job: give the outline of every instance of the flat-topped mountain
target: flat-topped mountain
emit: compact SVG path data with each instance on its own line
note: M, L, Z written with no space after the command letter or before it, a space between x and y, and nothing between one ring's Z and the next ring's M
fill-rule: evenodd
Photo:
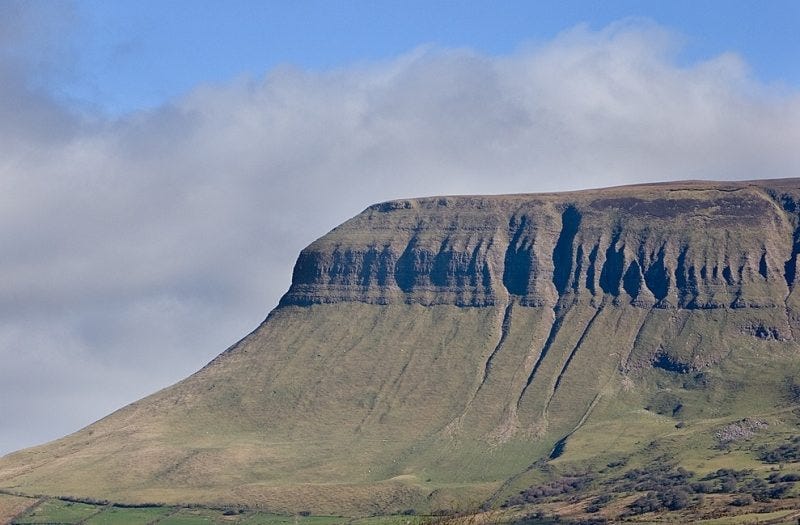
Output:
M757 421L745 439L723 443L737 465L766 469L751 439L788 434L797 422L800 316L797 267L800 250L800 179L730 183L680 182L553 194L419 198L376 204L311 244L298 257L290 289L262 325L194 375L63 439L0 459L0 487L14 491L141 502L240 504L278 510L352 514L498 505L526 487L571 472L601 472L613 465L643 466L665 455L701 473L723 467L720 432L743 421Z
M397 201L374 205L302 251L295 268L292 286L281 302L282 306L356 301L374 304L451 304L459 306L493 306L514 302L526 306L555 306L560 302L591 301L597 306L604 296L645 307L703 308L783 305L795 278L796 192L786 180L763 183L711 184L702 182L624 187L559 194L479 197L446 197Z

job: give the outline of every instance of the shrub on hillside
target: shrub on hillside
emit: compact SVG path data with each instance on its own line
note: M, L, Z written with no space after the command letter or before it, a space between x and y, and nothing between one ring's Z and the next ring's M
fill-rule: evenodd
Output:
M739 484L753 475L753 471L750 469L739 470L727 468L722 468L702 478L701 482L711 484L711 489L705 492L723 493L728 494L738 492Z
M685 508L689 506L691 502L691 499L689 493L681 488L672 488L658 494L658 495L664 507L669 510L677 510Z
M586 512L590 513L594 513L598 512L608 504L614 498L609 494L603 494L592 500L586 508Z
M790 492L794 485L794 482L790 482L786 483L778 483L768 490L768 497L771 499L780 499L788 497Z
M629 510L627 514L634 515L667 510L679 510L688 507L692 501L689 493L681 488L668 488L660 492L652 491L637 499L628 506Z
M743 495L739 496L732 500L730 504L738 507L751 505L754 502L753 497L748 494Z
M662 490L666 487L686 486L688 482L695 474L681 467L675 468L673 465L656 463L642 469L633 469L625 473L623 477L619 479L615 489L618 491L634 491L641 492Z
M751 469L745 469L739 470L727 468L722 468L708 475L703 478L705 480L709 480L723 478L727 478L731 477L739 481L743 480L747 478L752 475L754 471Z
M800 481L800 474L796 473L789 473L781 475L779 472L775 472L769 475L768 480L770 483L787 482L793 482Z
M752 496L753 499L760 502L767 502L771 500L784 498L788 497L790 492L796 483L793 481L786 482L778 481L781 478L773 478L770 485L764 480L760 478L756 478L745 482L738 492L744 494Z
M640 497L628 505L629 510L626 514L634 515L647 513L650 512L655 512L663 509L663 505L655 492L650 492Z
M762 449L759 455L760 460L766 463L775 464L779 463L796 462L800 461L800 437L794 436L786 443L774 448Z
M654 394L647 406L645 408L649 411L662 415L675 417L682 411L684 405L682 399L673 393L666 391L661 391Z
M537 502L543 499L562 495L576 493L588 487L592 480L591 476L585 475L584 476L568 477L564 477L545 484L532 486L507 500L505 506Z

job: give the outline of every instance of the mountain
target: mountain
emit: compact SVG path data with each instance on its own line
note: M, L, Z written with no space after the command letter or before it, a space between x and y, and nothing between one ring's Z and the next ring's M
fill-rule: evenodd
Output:
M0 459L0 487L11 491L138 502L239 504L291 512L362 514L497 506L525 494L525 488L580 474L596 481L661 464L688 469L700 476L727 467L768 474L768 448L788 442L800 419L800 345L800 289L797 285L800 244L800 178L729 183L681 182L548 194L419 198L375 204L308 246L298 257L289 291L259 327L191 377L124 408L68 437Z

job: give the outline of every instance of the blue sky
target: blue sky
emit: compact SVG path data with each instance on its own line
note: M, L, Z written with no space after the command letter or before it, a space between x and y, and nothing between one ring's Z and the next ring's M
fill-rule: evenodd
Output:
M268 2L0 0L0 360L0 454L59 437L192 373L263 320L289 286L294 262L301 248L374 202L425 195L541 192L682 179L738 180L800 176L800 2L601 1L495 2Z
M684 40L679 59L688 62L730 51L740 54L751 67L754 75L765 81L798 85L800 78L800 2L785 0L759 2L741 0L671 1L596 0L467 2L447 1L326 1L268 2L232 0L110 2L102 0L77 1L71 37L75 70L52 89L116 114L153 106L192 89L196 84L224 82L238 75L261 76L274 67L285 65L316 70L348 66L355 62L388 59L419 46L464 47L492 55L505 55L549 40L566 29L584 22L595 30L626 17L646 17L677 32Z

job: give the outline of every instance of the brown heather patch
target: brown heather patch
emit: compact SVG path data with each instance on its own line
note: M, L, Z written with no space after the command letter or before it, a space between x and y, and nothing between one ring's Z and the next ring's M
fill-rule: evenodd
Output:
M13 518L23 513L31 507L37 504L38 500L32 498L22 497L5 494L0 494L0 524L10 523Z

